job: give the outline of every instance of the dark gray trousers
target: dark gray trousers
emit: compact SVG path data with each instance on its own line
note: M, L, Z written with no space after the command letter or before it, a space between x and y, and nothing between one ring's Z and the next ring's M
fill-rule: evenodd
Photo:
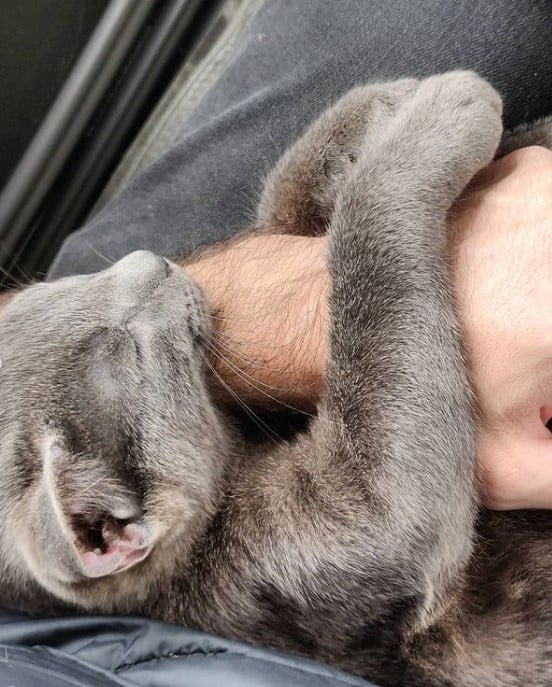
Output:
M198 247L228 236L250 223L264 176L293 139L333 100L359 82L425 75L455 68L473 68L489 79L504 96L507 127L552 113L552 6L549 0L268 0L252 21L226 70L186 121L166 154L138 177L91 221L66 241L50 273L51 277L97 270L106 266L99 254L118 259L132 250L146 248L170 257L186 254Z

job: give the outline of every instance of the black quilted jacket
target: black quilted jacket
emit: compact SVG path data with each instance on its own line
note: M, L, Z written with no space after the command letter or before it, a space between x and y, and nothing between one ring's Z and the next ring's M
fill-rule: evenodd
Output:
M0 687L7 687L320 687L372 687L367 682L321 664L227 640L187 629L140 619L116 617L77 617L57 619L36 619L4 611L0 616Z

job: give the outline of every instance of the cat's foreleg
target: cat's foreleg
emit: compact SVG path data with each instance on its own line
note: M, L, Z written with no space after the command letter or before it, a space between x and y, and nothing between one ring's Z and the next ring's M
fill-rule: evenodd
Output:
M331 325L329 362L326 379L327 394L313 432L320 456L324 456L338 509L357 508L356 532L359 550L348 554L363 562L363 571L376 608L381 609L382 599L415 598L424 618L436 599L465 564L471 552L474 517L476 510L474 406L464 359L447 266L447 240L445 222L447 211L474 174L493 159L502 131L500 98L490 85L471 72L454 72L424 80L414 94L376 136L366 137L351 176L339 194L329 230L329 265L332 281L330 300Z

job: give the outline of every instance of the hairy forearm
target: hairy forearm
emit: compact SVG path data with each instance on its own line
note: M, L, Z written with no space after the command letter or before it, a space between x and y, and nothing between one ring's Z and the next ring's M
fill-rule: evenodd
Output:
M327 277L324 240L292 236L257 236L239 240L212 252L207 252L186 265L186 270L200 283L212 308L214 327L211 355L219 379L218 387L227 399L237 401L236 396L250 403L273 405L278 402L304 408L312 406L321 395L326 357Z

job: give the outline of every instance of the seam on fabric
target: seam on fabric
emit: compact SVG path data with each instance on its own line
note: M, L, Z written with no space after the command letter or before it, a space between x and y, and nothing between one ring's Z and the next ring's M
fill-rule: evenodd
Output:
M119 665L114 670L115 673L122 671L131 669L137 666L151 662L160 661L167 659L182 658L187 658L192 656L215 657L221 654L232 654L224 649L208 651L198 649L191 651L177 651L165 653L140 659L134 662L130 662ZM244 654L234 654L241 656L247 656Z
M244 659L255 662L267 664L284 666L290 670L305 674L311 674L332 682L355 687L361 687L361 685L365 685L369 687L371 683L366 682L359 677L342 675L335 675L329 674L323 671L316 670L315 666L311 667L292 665L285 661L279 660L277 656L269 658L231 651L224 649L209 651L204 651L199 649L191 651L177 651L158 655L123 664L114 669L115 674L120 671L131 670L133 667L168 659L183 659L200 656L207 658L215 658L220 655L230 658Z

